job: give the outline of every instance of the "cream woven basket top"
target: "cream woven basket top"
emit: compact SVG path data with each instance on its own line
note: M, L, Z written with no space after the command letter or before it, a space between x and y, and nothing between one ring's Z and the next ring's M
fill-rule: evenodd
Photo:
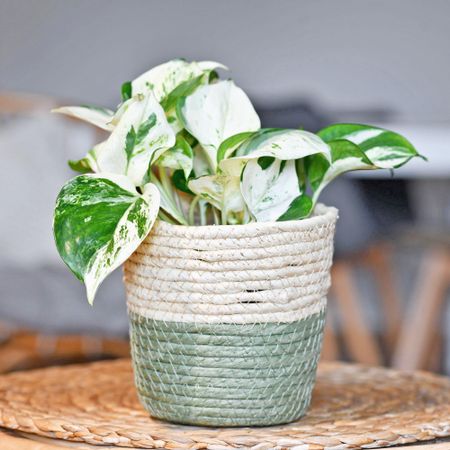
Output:
M330 280L329 270L332 262L334 229L338 210L318 204L312 217L303 220L228 226L180 226L158 221L149 235L125 265L125 279L129 311L151 319L178 322L223 323L292 322L322 311L325 306Z

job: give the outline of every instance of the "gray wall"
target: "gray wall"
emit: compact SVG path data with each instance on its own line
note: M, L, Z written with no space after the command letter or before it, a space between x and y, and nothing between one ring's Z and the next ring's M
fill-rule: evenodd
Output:
M217 59L233 68L233 77L257 100L269 102L303 95L316 100L323 106L332 109L370 107L387 107L398 111L401 118L416 121L438 121L450 118L450 91L448 87L450 71L450 0L341 0L337 1L243 0L212 1L208 0L0 0L0 89L46 93L79 101L113 105L118 102L118 89L121 83L153 65L174 57L184 57L188 59Z

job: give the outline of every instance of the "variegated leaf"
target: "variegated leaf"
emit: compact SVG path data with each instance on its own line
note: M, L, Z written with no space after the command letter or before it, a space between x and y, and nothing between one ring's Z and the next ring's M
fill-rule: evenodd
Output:
M85 157L78 160L69 160L68 163L72 170L82 173L98 172L98 168L96 158L96 152L98 148L97 146L93 146L95 147L89 151Z
M284 161L270 157L261 157L263 158L249 160L246 165L242 174L241 187L241 191L247 206L252 216L259 222L263 222L276 221L287 213L295 200L303 194L300 191L298 178L295 165L295 160Z
M280 160L293 160L300 159L313 154L322 154L326 159L330 159L330 151L328 145L319 137L312 133L303 130L285 129L264 129L253 134L234 150L233 156L222 160L219 166L222 171L228 174L239 176L243 168L249 160L264 157L274 157Z
M217 162L217 154L220 144L231 136L244 132L255 131L260 128L260 120L246 94L231 81L222 81L211 85L201 86L191 95L179 102L177 111L179 118L187 130L196 138L207 153L210 165L215 170Z
M404 137L394 132L380 128L359 124L333 124L319 131L318 135L326 142L345 139L357 145L373 163L378 168L393 169L402 166L415 156L420 156L412 144Z
M188 184L189 188L192 192L208 202L218 209L222 211L223 223L233 223L233 214L242 214L246 211L245 203L240 190L240 182L238 177L233 177L222 175L210 175L190 180Z
M193 151L191 147L184 137L180 133L176 139L175 145L163 153L156 162L155 164L161 167L169 168L175 170L179 169L183 170L184 175L187 180L193 168Z
M151 183L155 185L158 189L160 193L160 207L176 221L180 224L186 225L188 224L183 212L179 205L175 199L173 190L165 184L158 179L153 172L149 172L150 179ZM162 170L166 169L161 168Z
M141 94L145 94L151 89L157 101L161 101L171 93L182 83L192 79L217 68L227 69L222 64L214 62L188 62L180 59L176 59L157 66L151 69L132 81L132 95Z
M150 162L158 159L162 153L175 144L175 136L172 129L167 121L163 109L150 93L140 99L134 99L123 113L114 130L107 140L97 146L96 157L97 166L99 172L117 173L126 175L138 186L142 184L149 167Z
M147 235L155 221L159 208L159 191L152 183L144 186L142 195L138 194L133 184L127 177L114 174L102 174L100 175L81 175L68 182L59 193L55 209L54 224L54 234L57 248L63 260L77 277L85 283L89 303L93 302L97 288L106 277L129 257Z
M193 149L194 154L193 165L193 169L195 177L197 178L201 176L208 175L212 173L211 168L208 162L208 158L206 153L204 149L200 145L196 145Z
M340 175L348 171L359 170L376 169L376 166L356 144L346 140L337 140L329 142L332 158L331 163L320 155L312 155L306 159L306 171L312 189L314 193L313 198L315 203L320 194L327 184Z
M325 161L317 155L307 158L306 165L309 181L314 192L313 199L315 203L324 187L338 176L346 172L357 170L392 169L402 166L412 158L420 155L409 141L399 134L380 128L358 124L336 124L325 128L317 133L330 145L332 158L331 162Z
M85 121L105 130L110 131L114 128L114 125L110 123L113 117L113 112L109 109L91 106L67 106L63 107L52 109L52 112L57 113L63 114Z
M252 131L250 132L244 132L236 134L228 138L220 144L217 154L217 161L219 164L221 160L229 158L243 142L249 140L250 137L254 136L257 132Z

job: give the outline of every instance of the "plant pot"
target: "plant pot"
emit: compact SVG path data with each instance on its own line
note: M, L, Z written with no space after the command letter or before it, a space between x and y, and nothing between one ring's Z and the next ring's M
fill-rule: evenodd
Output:
M333 248L333 241L337 210L319 204L313 217L304 220L231 226L176 226L160 221L125 265L125 277L130 323L131 350L137 391L141 402L153 417L185 424L215 426L244 426L271 425L289 422L301 417L309 406L321 346Z

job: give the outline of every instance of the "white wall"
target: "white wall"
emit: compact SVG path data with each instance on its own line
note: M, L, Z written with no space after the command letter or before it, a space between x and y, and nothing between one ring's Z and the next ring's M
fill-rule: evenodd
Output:
M19 90L46 93L79 101L112 105L118 101L118 91L121 83L153 65L174 57L184 57L188 59L217 59L233 68L233 77L258 100L267 101L303 96L315 99L327 108L391 107L400 112L403 118L420 121L450 120L450 1L446 0L313 0L230 0L224 1L194 0L0 0L0 89Z

